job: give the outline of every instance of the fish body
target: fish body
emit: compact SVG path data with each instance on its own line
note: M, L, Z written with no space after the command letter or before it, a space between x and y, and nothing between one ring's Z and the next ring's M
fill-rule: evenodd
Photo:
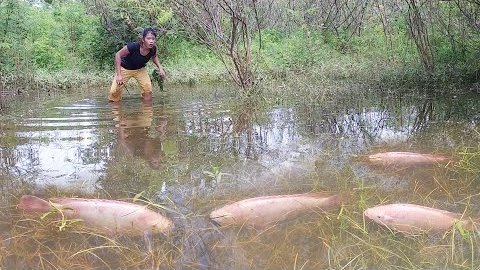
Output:
M377 223L405 234L412 234L429 233L433 234L447 231L457 222L463 223L463 227L469 231L474 227L472 221L465 218L460 214L433 208L412 204L392 204L382 205L366 209L364 212L365 216Z
M145 232L153 232L168 233L173 227L173 222L159 213L149 209L145 206L131 203L113 200L99 199L71 198L51 198L48 200L56 206L69 219L82 219L87 225L110 233L127 234L142 234ZM48 201L31 195L25 195L20 198L18 206L21 210L32 212L47 212L55 209Z
M257 228L264 228L275 224L276 223L294 218L310 210L321 210L326 211L340 206L342 202L341 195L328 195L320 193L306 193L304 194L281 195L275 196L266 196L247 199L226 205L214 211L210 214L210 218L218 224L223 226L228 225L242 225L251 226Z
M441 155L429 154L425 154L409 152L384 152L371 155L368 157L370 162L375 165L379 165L387 167L390 166L400 166L423 165L447 164L451 161L449 158Z

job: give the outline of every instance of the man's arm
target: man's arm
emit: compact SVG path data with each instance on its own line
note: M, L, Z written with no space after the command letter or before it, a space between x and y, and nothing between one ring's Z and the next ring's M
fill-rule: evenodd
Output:
M162 80L165 79L166 75L166 74L163 68L160 64L158 60L157 54L156 56L155 54L152 58L153 63L157 66L158 69L158 73Z
M121 58L129 54L129 52L126 45L123 48L118 51L115 55L115 71L117 84L121 84L120 85L124 83L123 77L121 74Z

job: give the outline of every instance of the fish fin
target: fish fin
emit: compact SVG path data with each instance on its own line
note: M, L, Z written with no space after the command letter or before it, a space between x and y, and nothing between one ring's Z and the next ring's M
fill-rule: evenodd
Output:
M217 222L217 221L212 218L212 219L209 220L217 227L221 227L221 224Z
M42 199L35 196L29 195L23 195L20 199L19 201L18 208L24 210L24 211L37 212L47 212L52 210L53 208L48 201Z
M383 215L383 221L387 221L387 222L395 220L394 219L394 218L388 215Z

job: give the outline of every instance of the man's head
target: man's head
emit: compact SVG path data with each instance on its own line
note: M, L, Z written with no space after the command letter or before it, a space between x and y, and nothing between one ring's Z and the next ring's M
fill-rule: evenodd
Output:
M152 27L148 27L144 29L143 32L142 37L145 38L149 32L150 33L151 33L156 39L157 35L155 31Z
M151 48L155 45L157 35L154 29L150 27L146 27L148 28L145 28L142 34L142 39L143 43L146 47L150 49Z

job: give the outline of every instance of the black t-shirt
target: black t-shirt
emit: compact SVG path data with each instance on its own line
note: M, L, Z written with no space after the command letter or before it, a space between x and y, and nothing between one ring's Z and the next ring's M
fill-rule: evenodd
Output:
M134 70L142 68L146 66L146 64L151 58L152 57L156 55L156 47L154 46L146 56L141 55L140 52L140 43L138 42L132 42L127 44L127 48L129 52L129 54L121 59L121 66L126 69L130 70Z

